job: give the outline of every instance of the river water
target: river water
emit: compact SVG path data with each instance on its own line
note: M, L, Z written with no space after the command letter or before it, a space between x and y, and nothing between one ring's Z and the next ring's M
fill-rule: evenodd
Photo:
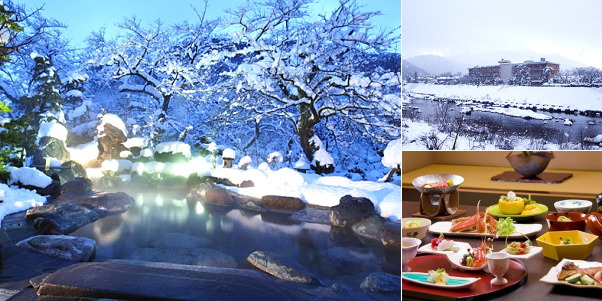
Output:
M122 214L109 216L87 225L75 231L71 235L91 238L96 240L98 245L95 261L104 261L108 259L129 259L133 252L140 248L152 248L157 239L168 233L178 233L209 242L206 247L223 252L233 257L240 267L249 268L246 257L254 251L266 251L282 255L302 265L327 286L337 283L341 283L354 290L359 290L360 283L371 272L387 272L399 275L401 267L399 253L395 254L377 245L366 246L356 237L334 232L329 225L291 222L287 216L275 214L262 214L235 209L226 211L207 211L198 201L194 207L189 207L185 199L186 192L165 190L155 191L144 191L124 191L136 199L136 207Z
M411 98L410 108L404 110L404 118L415 115L415 119L426 121L430 123L435 120L442 110L448 110L448 113L457 116L463 115L469 121L488 127L490 131L496 132L501 135L514 135L523 136L529 138L540 138L552 143L561 143L566 142L579 143L583 142L583 137L593 137L602 133L602 118L598 117L591 117L577 114L555 113L544 111L536 111L539 113L547 115L554 119L548 120L525 119L520 117L508 116L490 112L474 111L469 115L461 113L461 109L466 106L449 102L434 101L429 99ZM572 119L572 126L564 125L565 119Z

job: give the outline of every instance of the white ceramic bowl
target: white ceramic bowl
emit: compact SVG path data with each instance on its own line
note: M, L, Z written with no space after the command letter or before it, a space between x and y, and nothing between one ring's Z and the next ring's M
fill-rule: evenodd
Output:
M589 213L591 209L592 205L591 201L575 199L568 199L566 200L558 201L554 203L554 206L558 212L574 212Z
M409 237L402 237L402 270L406 272L411 270L407 265L407 263L414 259L417 253L419 247L422 242L420 239Z
M402 218L401 224L402 228L402 237L412 237L420 239L424 238L427 234L429 228L431 224L431 220L424 218L420 218L414 217L416 218ZM418 227L408 227L410 223L418 223Z

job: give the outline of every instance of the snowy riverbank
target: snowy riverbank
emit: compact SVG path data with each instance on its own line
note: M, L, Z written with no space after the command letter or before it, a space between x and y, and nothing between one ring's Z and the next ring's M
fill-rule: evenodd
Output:
M590 110L602 111L602 88L574 87L535 87L513 86L485 86L463 85L445 85L423 84L405 84L403 87L403 93L415 93L430 94L440 98L446 98L472 100L479 101L490 101L500 105L526 105L535 106L541 109L545 110L552 107L557 108L562 110L567 109L583 111Z

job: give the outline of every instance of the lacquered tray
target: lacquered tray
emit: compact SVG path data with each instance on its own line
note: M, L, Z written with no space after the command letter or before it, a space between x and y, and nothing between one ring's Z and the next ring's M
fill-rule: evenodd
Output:
M428 255L424 256L418 256L407 264L414 272L426 272L440 268L445 268L450 276L467 277L475 277L482 278L467 289L447 290L418 284L408 281L402 280L402 296L409 297L420 298L430 300L468 300L476 298L481 299L488 299L503 295L519 287L525 283L527 279L527 271L523 264L514 260L510 260L509 269L504 276L508 281L507 285L499 286L493 286L489 283L494 276L484 271L465 271L452 268L451 264L447 259L445 255Z

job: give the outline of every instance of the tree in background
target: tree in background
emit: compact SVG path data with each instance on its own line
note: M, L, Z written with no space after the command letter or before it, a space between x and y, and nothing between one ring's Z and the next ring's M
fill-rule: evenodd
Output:
M231 103L259 116L278 116L290 121L294 125L301 149L318 173L328 173L334 171L334 163L327 150L327 146L317 134L316 127L323 126L329 118L343 126L338 131L361 131L365 133L384 131L394 137L396 128L389 120L397 118L400 106L399 89L401 83L400 74L381 70L361 72L359 68L369 55L384 53L394 40L393 31L376 31L368 22L377 12L362 12L353 0L341 0L339 7L328 16L321 16L319 21L311 22L306 11L312 0L293 1L269 0L232 11L230 24L234 28L235 42L239 45L245 45L235 53L243 57L242 63L229 74L232 78L230 85L237 93Z
M136 108L127 108L128 110L137 109L144 111L146 115L152 117L144 122L153 130L149 137L156 142L160 140L163 133L170 127L179 128L180 132L189 126L179 124L177 119L169 118L169 112L172 102L175 98L191 98L194 93L198 91L198 85L202 84L198 70L194 65L197 50L204 49L203 44L212 41L204 38L206 31L213 28L202 23L191 31L192 25L181 24L175 27L167 27L158 20L149 26L144 26L137 18L126 18L123 23L117 25L124 33L114 40L107 40L102 32L96 32L88 39L89 49L95 53L94 64L103 70L110 80L119 81L118 90L122 93L137 95L136 99L131 102ZM128 95L125 100L132 100Z

